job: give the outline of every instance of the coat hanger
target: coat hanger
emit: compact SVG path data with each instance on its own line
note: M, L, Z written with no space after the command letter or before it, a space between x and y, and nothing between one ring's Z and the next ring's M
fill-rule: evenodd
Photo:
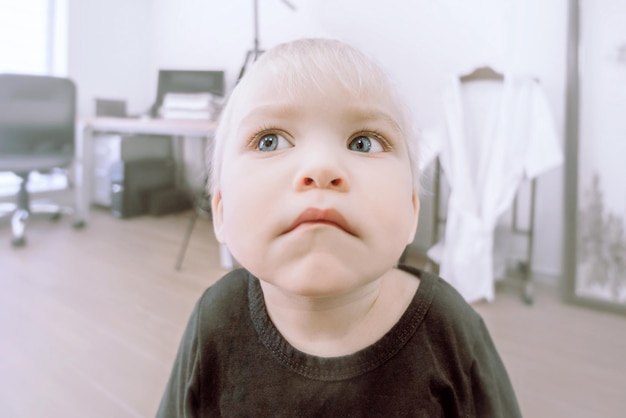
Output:
M496 71L492 68L488 66L483 66L475 69L470 73L461 76L460 78L461 82L467 82L483 80L504 81L504 75Z

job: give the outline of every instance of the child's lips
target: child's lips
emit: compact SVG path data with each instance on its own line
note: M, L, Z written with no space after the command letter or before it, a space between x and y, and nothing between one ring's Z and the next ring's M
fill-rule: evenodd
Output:
M308 208L299 215L284 233L285 234L290 232L299 227L300 225L309 223L318 224L325 224L337 227L347 233L354 236L355 234L347 221L339 211L331 208L326 209Z

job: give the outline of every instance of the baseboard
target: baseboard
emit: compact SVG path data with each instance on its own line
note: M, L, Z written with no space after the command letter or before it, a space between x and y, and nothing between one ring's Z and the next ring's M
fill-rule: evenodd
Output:
M546 284L558 287L561 281L561 276L559 272L544 270L546 269L536 270L538 269L533 269L532 273L534 280L540 283Z

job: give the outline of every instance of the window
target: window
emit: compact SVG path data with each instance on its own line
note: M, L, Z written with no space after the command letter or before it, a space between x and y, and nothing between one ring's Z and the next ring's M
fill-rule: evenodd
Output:
M3 52L0 56L0 72L14 72L36 74L52 74L52 46L54 41L53 32L54 0L0 0L0 48Z
M67 72L66 68L67 0L0 0L0 58L0 73L23 73L30 74L63 75ZM16 193L19 186L19 179L11 173L0 172L0 196ZM50 181L54 181L56 186L58 176L48 179L43 176L33 175L28 188L43 189L50 187Z

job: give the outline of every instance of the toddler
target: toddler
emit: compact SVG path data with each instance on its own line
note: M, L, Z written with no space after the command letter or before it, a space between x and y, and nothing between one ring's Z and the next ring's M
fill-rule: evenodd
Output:
M333 40L311 39L282 44L265 53L235 87L224 110L209 158L214 233L219 242L226 245L243 268L232 271L204 292L191 315L157 416L162 417L363 417L514 417L521 416L509 378L482 319L448 283L431 274L396 263L406 246L414 240L419 212L417 152L408 111L385 73L373 62L348 45Z

